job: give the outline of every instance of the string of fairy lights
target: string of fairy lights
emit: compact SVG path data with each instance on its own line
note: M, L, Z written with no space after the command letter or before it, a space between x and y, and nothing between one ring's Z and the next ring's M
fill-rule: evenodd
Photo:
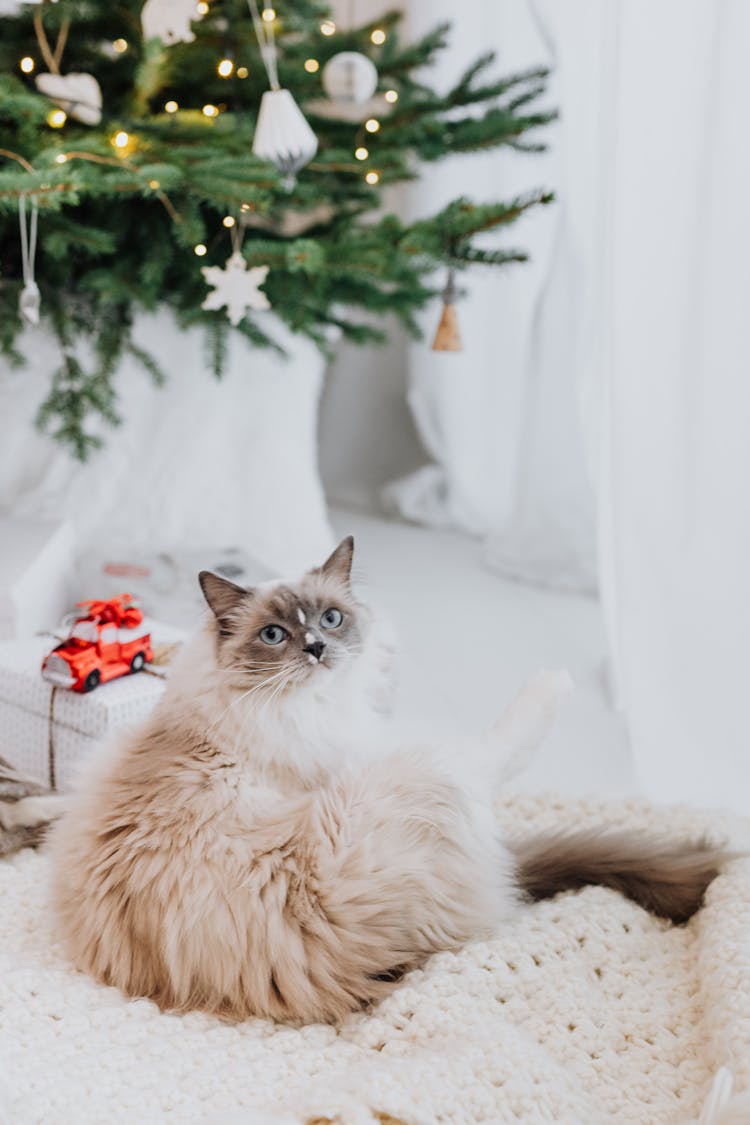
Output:
M246 65L237 66L232 58L224 56L217 61L216 70L219 77L229 80L233 75L241 80L248 77L249 71ZM135 137L121 128L112 135L110 142L118 153L125 155L132 151L135 146ZM64 128L69 116L60 106L51 109L46 119L48 126L55 129ZM207 102L201 108L202 115L209 119L218 118L225 107ZM19 60L19 69L29 77L36 69L36 60L29 54ZM369 37L374 46L383 46L388 35L383 28L374 28ZM318 26L321 34L330 38L336 34L337 26L333 20L327 19ZM358 162L367 161L371 154L366 144L357 144L353 155ZM114 54L123 54L130 48L125 38L117 38L110 44ZM379 132L381 124L377 118L371 117L364 122L364 130L372 136ZM275 8L267 6L260 11L263 22L274 24L278 18ZM305 60L303 66L307 73L314 74L320 70L320 61L311 56ZM162 108L169 115L177 114L181 107L175 99L168 99ZM364 174L365 181L370 185L379 183L380 175L376 169L369 168ZM386 102L392 106L398 101L398 90L388 88L383 95ZM209 10L209 4L204 0L199 0L196 6L197 13L204 16ZM56 157L57 163L64 163L67 158L65 154L60 154Z
M370 160L371 154L368 145L381 130L381 121L372 115L363 122L362 127L365 135L358 131L353 154L356 161L361 164ZM124 129L117 129L109 138L116 157L121 159L129 156L137 147L137 136ZM246 65L237 65L234 59L225 54L216 61L216 74L225 80L235 77L241 80L248 77L250 71ZM62 129L68 121L68 113L61 106L51 108L45 120L51 129ZM91 159L104 163L106 158L80 152L61 152L55 155L55 163L62 165L73 159ZM17 64L24 75L31 76L37 70L37 61L32 55L24 55ZM209 120L216 120L227 107L207 102L199 110ZM278 18L276 10L267 4L260 13L263 22L273 28ZM130 48L127 39L119 37L109 44L114 55L124 55ZM387 33L383 28L377 27L370 32L370 41L376 48L386 43ZM338 30L333 19L325 19L319 25L320 33L327 38L335 36ZM375 167L368 167L363 173L364 181L370 186L378 185L380 173ZM163 104L163 111L170 116L177 115L183 107L174 99L170 98ZM309 74L319 73L321 64L316 57L304 59L303 68ZM148 187L157 193L167 209L172 210L169 202L160 190L160 183L156 180L149 180ZM389 105L394 105L399 99L398 90L390 88L383 92L383 99ZM208 0L198 0L196 11L199 16L205 16L210 10ZM223 225L230 233L237 223L235 216L228 214L222 218ZM196 256L202 257L208 252L205 244L199 243L193 247ZM241 211L251 211L250 204L241 204ZM138 170L133 166L128 165L134 171Z

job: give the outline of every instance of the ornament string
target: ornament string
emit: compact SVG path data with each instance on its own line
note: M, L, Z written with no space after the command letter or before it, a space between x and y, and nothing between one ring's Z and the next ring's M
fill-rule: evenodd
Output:
M34 266L37 240L38 210L36 199L32 196L31 216L29 226L31 231L27 233L26 210L26 202L24 194L19 197L19 219L21 246L22 266L24 285L27 286L34 283Z
M248 0L248 3L261 56L271 89L276 90L280 89L277 66L277 49L272 24L262 20L256 0Z
M233 254L240 254L245 231L241 222L236 222L229 230Z
M23 282L19 303L19 311L21 318L33 326L39 323L40 292L35 281L34 268L37 241L38 209L36 198L31 196L31 215L28 229L26 214L26 197L23 193L19 197L19 222L22 264Z

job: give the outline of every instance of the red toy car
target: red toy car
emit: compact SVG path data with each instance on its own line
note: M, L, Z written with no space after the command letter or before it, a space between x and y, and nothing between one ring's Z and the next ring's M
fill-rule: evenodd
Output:
M78 616L73 625L68 639L57 646L42 662L42 676L54 684L82 693L92 691L101 683L142 669L146 662L153 660L150 634L140 630L143 616L127 593L106 601L91 601L78 604L85 612Z

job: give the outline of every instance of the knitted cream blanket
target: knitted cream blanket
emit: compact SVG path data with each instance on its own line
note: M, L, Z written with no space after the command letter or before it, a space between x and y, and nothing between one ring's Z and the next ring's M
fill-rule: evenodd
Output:
M150 1001L130 1001L70 969L57 945L48 906L48 865L44 855L27 851L0 865L0 1121L5 1125L53 1125L191 1123L395 1125L562 1122L568 1125L678 1125L688 1122L750 1124L750 1103L736 1092L750 1091L750 861L736 860L711 887L704 909L685 928L673 928L607 889L592 888L529 907L493 941L471 945L458 954L436 955L372 1012L354 1015L338 1028L317 1025L298 1030L258 1020L232 1027L206 1015L162 1015ZM641 804L567 803L550 799L506 797L498 812L506 831L516 833L561 824L615 824L726 837L726 819L680 810L657 810Z

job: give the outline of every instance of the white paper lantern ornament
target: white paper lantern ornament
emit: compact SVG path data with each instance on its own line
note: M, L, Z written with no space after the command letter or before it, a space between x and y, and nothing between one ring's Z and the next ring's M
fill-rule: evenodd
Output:
M284 185L289 189L293 188L297 171L309 162L317 151L317 139L290 92L280 88L263 92L253 144L253 154L271 161L284 176Z
M273 163L284 177L284 185L289 191L293 187L297 171L309 162L317 151L317 138L294 99L290 91L281 88L278 80L276 50L272 22L266 22L261 19L256 0L248 0L261 55L271 88L262 95L253 144L253 154Z
M366 56L358 52L344 51L335 55L325 64L322 74L322 82L325 92L333 101L359 104L367 101L374 95L378 81L378 74L374 63Z

